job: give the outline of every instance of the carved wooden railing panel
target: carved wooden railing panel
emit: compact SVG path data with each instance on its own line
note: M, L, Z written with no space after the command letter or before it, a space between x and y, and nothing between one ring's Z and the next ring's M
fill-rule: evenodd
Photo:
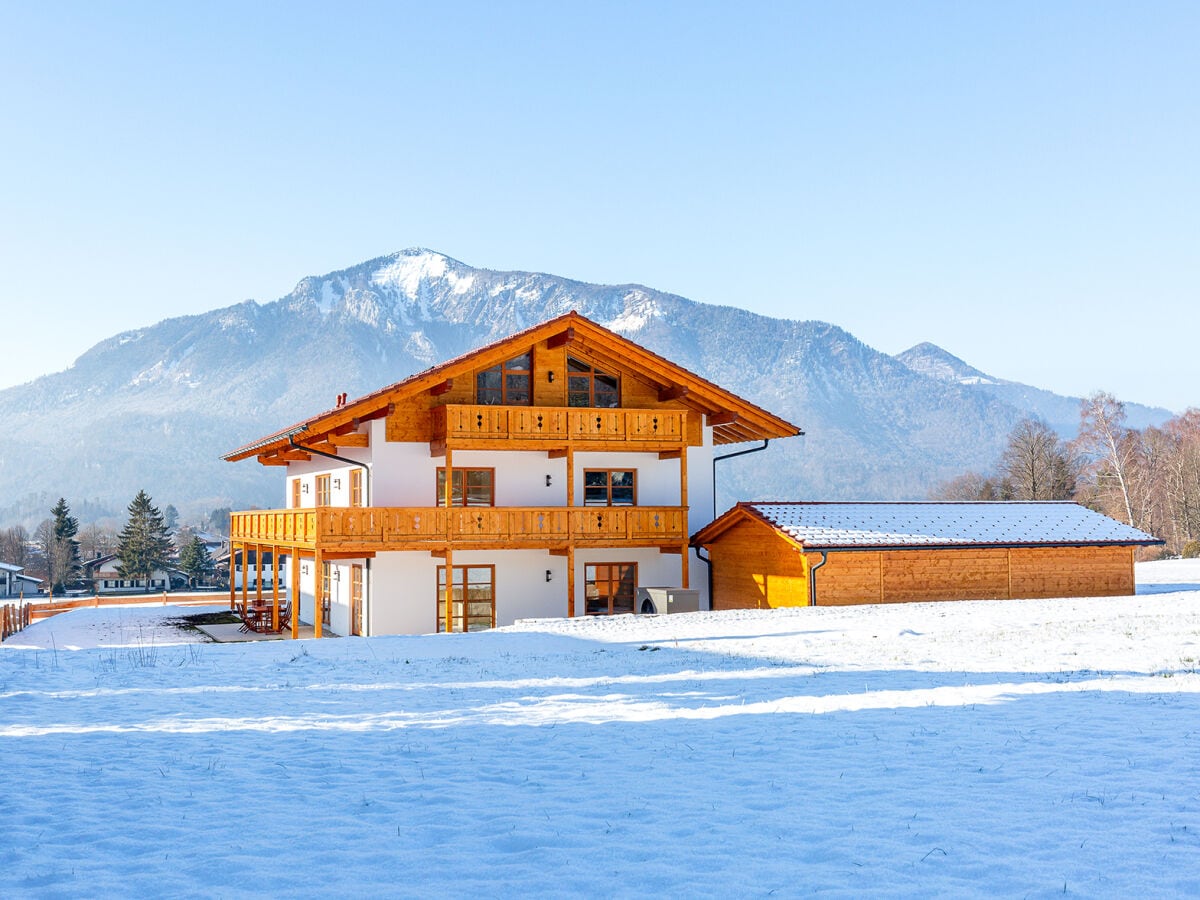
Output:
M334 549L359 548L366 550L406 549L459 544L485 544L500 547L538 547L570 543L601 544L608 542L673 543L686 540L686 511L680 507L461 507L449 509L438 507L380 507L358 508L325 507L314 509L252 511L231 514L231 540L265 544L296 545Z
M433 409L434 441L449 443L470 440L504 441L511 440L541 440L559 442L580 441L681 443L686 440L686 411L666 409L590 409L544 407L467 405L447 405Z

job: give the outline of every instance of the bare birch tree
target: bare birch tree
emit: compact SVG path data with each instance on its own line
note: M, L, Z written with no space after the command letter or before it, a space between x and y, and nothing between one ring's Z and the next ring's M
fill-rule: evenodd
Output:
M1125 426L1126 416L1124 404L1107 392L1096 392L1082 403L1080 431L1074 444L1081 455L1087 459L1091 476L1095 480L1098 494L1102 497L1112 491L1118 492L1125 521L1131 525L1136 525L1130 489L1130 479L1136 464L1139 450L1138 434Z

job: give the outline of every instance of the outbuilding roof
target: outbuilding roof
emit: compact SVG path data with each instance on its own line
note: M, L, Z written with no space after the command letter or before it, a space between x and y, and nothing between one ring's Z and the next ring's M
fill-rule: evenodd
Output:
M1163 544L1162 540L1072 502L742 502L696 534L691 543L705 546L731 526L748 518L763 522L810 550L856 549L944 548L968 546L1011 547Z

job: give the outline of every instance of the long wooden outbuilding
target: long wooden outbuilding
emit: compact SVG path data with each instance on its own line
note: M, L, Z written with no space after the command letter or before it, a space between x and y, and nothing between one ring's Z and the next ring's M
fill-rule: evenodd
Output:
M1134 563L1136 548L1163 543L1152 536L1072 502L742 502L693 535L692 545L708 551L713 571L712 609L731 609L948 600L1127 595L1134 593Z

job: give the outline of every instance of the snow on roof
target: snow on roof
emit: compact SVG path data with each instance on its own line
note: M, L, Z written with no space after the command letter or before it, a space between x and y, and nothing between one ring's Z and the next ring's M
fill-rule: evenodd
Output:
M11 564L0 562L0 570L8 571L15 574L23 571L24 567L18 566Z
M747 503L739 504L809 548L894 547L980 545L1003 545L1014 546L1102 544L1142 545L1163 543L1150 535L1072 502L1001 502L791 503Z

